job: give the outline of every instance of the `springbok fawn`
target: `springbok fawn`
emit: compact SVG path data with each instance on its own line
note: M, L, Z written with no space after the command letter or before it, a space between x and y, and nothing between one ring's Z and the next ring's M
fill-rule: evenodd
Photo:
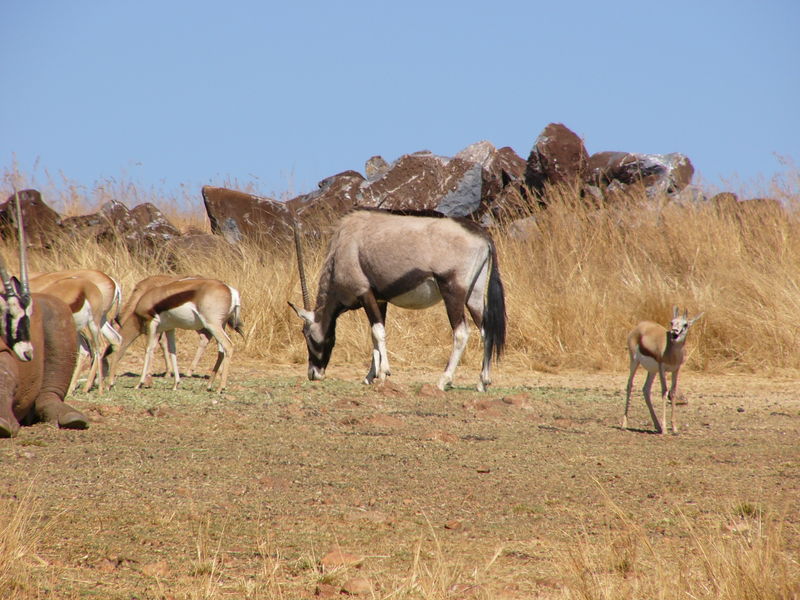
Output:
M424 213L395 212L376 209L358 209L342 218L332 238L319 281L316 306L312 311L305 281L299 242L298 256L304 304L302 309L289 303L304 323L303 331L308 351L308 377L312 380L322 380L335 343L336 320L343 312L364 308L371 326L373 344L372 363L364 382L370 385L376 377L382 381L390 374L384 328L388 303L408 309L425 309L443 300L453 333L453 350L437 386L443 390L449 387L469 336L467 310L481 332L483 340L483 362L477 389L485 392L490 384L490 364L492 359L500 357L505 343L506 317L504 294L494 242L488 232L478 225L465 219L449 218L431 211Z
M669 396L671 406L670 415L673 433L678 433L675 418L675 404L677 388L678 373L685 359L684 347L688 330L704 314L701 313L690 319L686 310L680 316L678 307L675 305L669 331L659 324L649 321L641 321L628 335L627 342L630 360L630 371L627 383L625 408L622 423L622 428L628 429L628 414L634 377L639 365L643 366L648 372L643 388L643 395L657 433L663 433L666 426L666 403ZM651 388L656 375L659 376L662 394L662 419L664 428L659 421L651 401ZM671 387L667 393L666 372L671 372Z

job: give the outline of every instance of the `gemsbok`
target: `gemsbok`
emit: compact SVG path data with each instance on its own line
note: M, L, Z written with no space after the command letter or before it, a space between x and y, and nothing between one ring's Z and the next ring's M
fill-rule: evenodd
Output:
M16 216L20 249L20 279L9 277L4 261L0 258L0 273L3 289L0 293L0 437L14 437L22 424L31 424L37 421L53 422L62 428L84 429L89 426L85 415L63 402L74 367L76 356L76 336L70 309L64 302L52 296L30 293L24 231L18 197L15 193L17 208Z
M677 425L675 419L675 409L678 375L680 369L685 359L684 347L688 330L704 314L701 313L690 319L686 309L682 316L675 305L669 331L659 324L649 321L641 321L629 334L627 340L630 362L630 370L626 390L626 401L622 424L623 429L628 429L628 414L634 377L639 365L643 366L648 372L642 391L656 431L663 434L666 427L666 403L668 397L671 405L670 416L673 433L677 433ZM663 428L651 403L651 388L656 375L660 378L662 397L662 416ZM667 392L666 372L671 372L671 386Z
M443 390L450 386L469 336L465 307L481 332L483 340L483 362L477 389L484 392L491 383L490 361L501 356L505 344L506 316L504 295L495 246L490 234L478 225L465 219L446 217L433 211L417 212L389 211L377 209L357 209L342 218L332 236L319 280L316 307L311 311L302 258L302 248L296 235L297 251L304 308L288 303L304 322L303 332L308 348L308 379L323 380L335 342L336 319L344 312L363 307L371 326L373 348L371 365L363 382L370 384L377 378L382 382L390 373L386 344L385 322L388 303L410 309L425 309L443 300L453 333L453 349L445 370L438 382L438 387Z
M166 333L169 356L174 376L173 389L177 389L180 379L177 363L175 339L175 329L206 330L218 343L218 356L208 386L210 391L221 367L222 370L218 391L222 391L226 385L233 349L232 342L224 330L226 323L231 322L234 329L243 336L242 323L240 317L241 306L240 295L236 289L216 279L181 279L167 284L151 288L141 295L132 312L121 317L119 332L123 338L118 350L108 347L105 357L108 361L109 384L114 385L117 366L130 344L142 334L147 335L146 352L141 376L136 389L149 384L153 353L160 334Z

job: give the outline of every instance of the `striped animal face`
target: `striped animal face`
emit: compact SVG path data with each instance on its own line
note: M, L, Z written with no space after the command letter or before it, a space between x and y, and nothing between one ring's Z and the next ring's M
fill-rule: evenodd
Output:
M28 295L7 294L9 295L0 295L0 327L3 340L20 360L27 362L33 359L33 346L31 340L30 325L32 309L32 298Z

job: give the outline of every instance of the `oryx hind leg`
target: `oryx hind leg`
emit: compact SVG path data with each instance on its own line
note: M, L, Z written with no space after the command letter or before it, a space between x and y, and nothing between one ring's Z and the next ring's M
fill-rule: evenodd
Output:
M491 349L486 345L485 332L483 325L484 299L484 288L486 277L480 277L473 289L467 301L467 308L473 321L480 332L483 349L483 354L482 367L479 381L476 389L481 392L485 392L491 384Z
M455 326L453 330L453 349L449 360L445 370L438 383L438 388L444 390L451 386L454 376L455 371L459 363L467 344L469 336L469 327L465 319L462 319L461 323Z
M465 308L467 299L466 291L451 281L443 279L437 281L446 309L449 321L453 331L453 347L450 358L438 384L439 389L444 390L452 385L455 371L468 342L469 334L469 327L466 321Z

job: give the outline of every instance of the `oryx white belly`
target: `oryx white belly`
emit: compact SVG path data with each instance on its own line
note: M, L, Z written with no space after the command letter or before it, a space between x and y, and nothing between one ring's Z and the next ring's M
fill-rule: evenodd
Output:
M659 370L659 364L656 360L649 356L644 355L638 352L637 353L637 357L638 361L648 372L653 373L657 373ZM665 362L664 366L665 372L673 372L675 369L675 365L671 365Z
M433 278L428 278L419 285L411 290L393 298L389 299L390 303L402 308L413 309L422 309L427 308L439 302L442 298L437 284Z
M199 330L204 328L205 326L200 317L194 303L189 302L162 312L158 316L158 332L168 331L174 329L178 329Z

